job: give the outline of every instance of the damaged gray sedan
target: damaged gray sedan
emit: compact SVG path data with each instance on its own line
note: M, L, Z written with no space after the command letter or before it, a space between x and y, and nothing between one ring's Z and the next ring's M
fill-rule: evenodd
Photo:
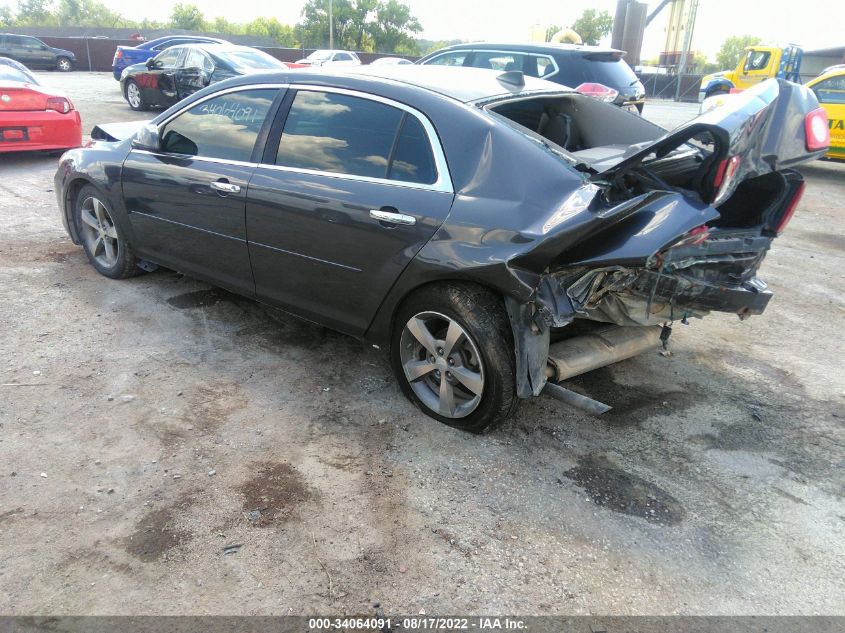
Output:
M340 74L303 70L232 79L200 91L143 125L98 126L92 146L65 153L56 175L56 191L65 227L101 275L123 279L164 265L387 349L401 390L428 415L462 429L478 432L512 414L520 400L548 390L571 402L579 397L556 384L565 379L656 347L672 322L723 311L745 317L763 312L772 294L756 275L765 254L796 208L805 183L794 167L822 155L829 143L825 117L810 90L772 79L670 133L631 113L518 72L384 66L355 68Z

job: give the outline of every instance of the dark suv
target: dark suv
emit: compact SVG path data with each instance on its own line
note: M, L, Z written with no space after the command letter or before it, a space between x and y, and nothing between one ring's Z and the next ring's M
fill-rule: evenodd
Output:
M627 108L635 108L641 113L643 108L645 92L643 85L623 58L625 53L614 49L580 45L544 43L502 44L485 42L454 45L434 52L415 63L454 66L463 66L492 69L504 72L518 70L529 76L538 77L573 88L582 88L580 91Z
M73 70L76 60L75 56L71 51L50 47L39 39L31 36L11 34L0 34L0 56L11 58L30 68L36 68L55 69L65 72Z

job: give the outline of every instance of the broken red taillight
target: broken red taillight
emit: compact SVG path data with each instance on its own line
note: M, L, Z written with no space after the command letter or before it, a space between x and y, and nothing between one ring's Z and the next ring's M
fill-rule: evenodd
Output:
M735 177L740 161L740 156L733 156L723 160L718 164L713 181L713 187L715 191L713 198L714 201L720 198L722 192L726 190Z
M781 217L775 228L776 234L780 234L791 219L801 199L804 192L806 183L802 181L793 195L785 212Z
M809 151L816 151L825 149L830 146L830 131L826 112L821 107L807 114L805 118L806 148Z

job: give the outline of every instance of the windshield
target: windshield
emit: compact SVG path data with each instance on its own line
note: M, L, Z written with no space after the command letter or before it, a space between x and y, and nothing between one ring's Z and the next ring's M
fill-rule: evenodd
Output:
M618 90L633 85L638 79L628 64L621 58L619 53L596 53L583 56L585 65L584 73L587 81L600 83Z
M284 68L283 64L271 56L261 51L255 50L239 50L235 51L216 52L217 56L233 68L242 70L265 69L275 69Z
M38 83L34 77L23 71L8 65L0 65L0 81L12 81L36 84L37 86Z
M329 59L332 55L332 51L328 50L318 50L308 55L306 59L318 61L325 60Z

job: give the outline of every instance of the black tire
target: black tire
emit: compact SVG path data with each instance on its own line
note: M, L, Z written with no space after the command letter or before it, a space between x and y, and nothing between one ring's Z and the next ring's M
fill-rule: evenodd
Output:
M106 202L106 198L98 189L91 185L86 185L80 189L74 201L73 218L84 249L89 261L100 274L113 279L125 279L139 274L144 271L137 266L138 261L130 245L126 239L120 224L114 217ZM92 233L90 229L86 227L91 225L83 221L82 215L85 209L90 207L92 199L98 201L104 208L115 237L109 239L114 255L114 261L110 263L104 260L103 254L106 249L102 246L98 248L92 246L92 242L89 238Z
M397 310L392 336L390 356L394 373L405 396L430 417L453 427L472 432L479 433L508 418L515 412L520 400L516 395L514 346L511 327L501 298L485 288L471 283L451 282L429 285L412 294ZM471 412L463 417L447 417L430 407L418 397L404 371L402 358L403 334L410 318L425 313L438 313L455 321L466 333L477 350L483 369L483 390L477 405Z
M146 101L143 95L143 92L134 80L129 79L126 82L124 90L124 96L131 109L138 111L145 111L149 110L149 105ZM137 91L137 97L131 97L130 93L131 89Z
M638 103L640 104L636 104L636 108L640 116L641 115L642 115L644 107L644 104L642 103Z
M56 60L56 70L63 72L69 72L73 70L73 65L72 60L66 56L59 56Z

